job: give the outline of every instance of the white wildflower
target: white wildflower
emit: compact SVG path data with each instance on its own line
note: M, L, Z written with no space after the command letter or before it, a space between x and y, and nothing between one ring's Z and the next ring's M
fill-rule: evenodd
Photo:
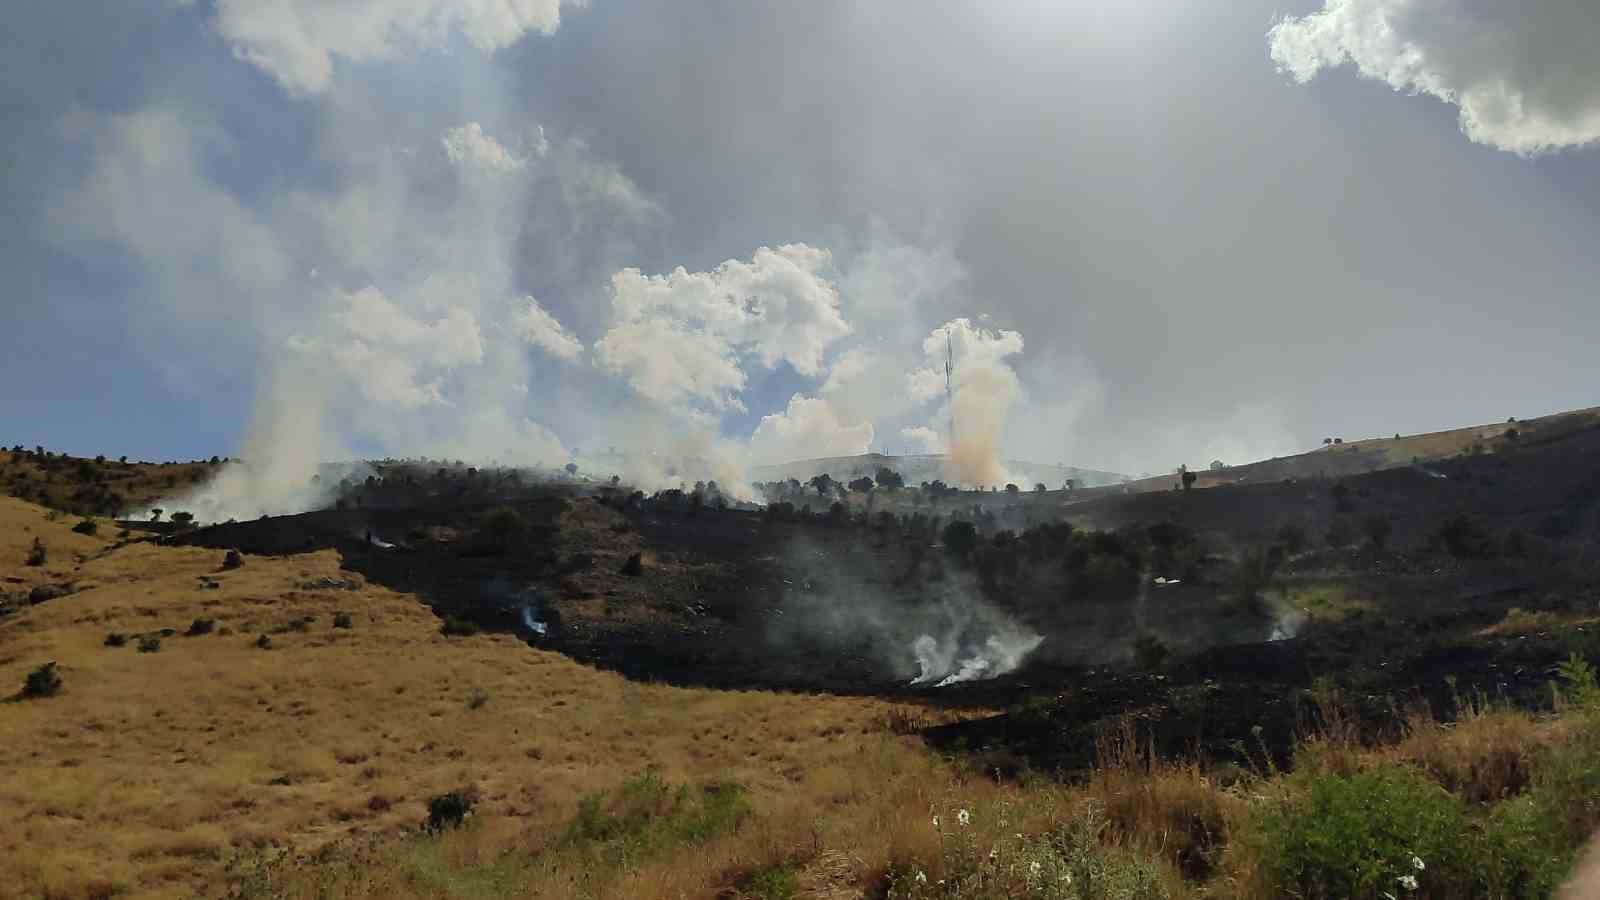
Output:
M990 853L987 855L992 862L998 858L998 847L996 847L991 849Z
M958 821L961 827L967 827L970 823L970 813L965 809L958 810Z
M933 827L937 830L940 828L940 818L938 815L934 815L932 818Z
M925 873L920 870L918 870L914 879L917 884L927 884L927 879Z
M1400 886L1409 891L1417 890L1419 884L1415 876L1409 875L1405 875L1398 879Z
M1413 855L1411 859L1411 863L1414 869L1419 872L1425 870L1425 863L1420 857Z
M1040 861L1035 860L1030 864L1029 871L1031 877L1036 878L1040 876L1042 868Z

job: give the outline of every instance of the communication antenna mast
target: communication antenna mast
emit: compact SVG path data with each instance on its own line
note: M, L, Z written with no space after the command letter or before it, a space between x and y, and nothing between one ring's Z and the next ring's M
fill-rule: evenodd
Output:
M956 423L953 402L953 347L950 334L947 330L947 349L946 372L947 404L949 411L949 436L947 452L953 452L956 433Z

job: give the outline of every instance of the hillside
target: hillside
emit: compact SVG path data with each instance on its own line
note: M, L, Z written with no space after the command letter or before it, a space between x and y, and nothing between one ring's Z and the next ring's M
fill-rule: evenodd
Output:
M0 830L0 882L27 896L847 898L1051 897L1036 872L1115 878L1128 898L1278 898L1363 867L1397 878L1410 856L1361 857L1381 838L1428 862L1417 897L1550 896L1600 818L1600 696L1586 686L1599 651L1592 548L1600 526L1600 426L1537 428L1482 453L1359 474L1064 501L1062 492L856 492L811 512L783 501L761 511L724 507L703 495L528 480L522 472L399 464L343 485L333 509L137 535L11 499L0 500L0 677L15 690L53 661L60 692L18 690L0 714L0 797L14 814ZM1358 816L1322 816L1311 804L1349 796L1359 809L1426 807L1437 829ZM1329 836L1350 856L1298 859L1294 834L1328 823L1356 831ZM68 495L96 483L92 467L62 466L56 478Z
M38 585L71 585L70 593L0 616L0 683L13 687L42 662L57 661L65 687L55 698L8 704L0 718L0 797L8 813L0 835L0 894L184 897L221 894L228 869L357 837L409 835L426 816L427 799L464 786L475 788L486 830L475 839L484 850L563 826L583 796L651 771L676 784L732 779L747 788L754 807L807 821L824 808L853 807L834 826L865 842L851 818L900 801L892 786L921 776L930 764L908 739L883 730L888 704L872 700L689 690L633 683L503 635L445 637L427 606L342 570L335 551L276 558L247 556L239 569L223 570L221 552L78 534L30 504L4 498L0 503L0 567L7 592L24 594ZM706 859L676 863L672 879L713 878L761 849L746 840ZM22 564L35 537L49 549L44 567ZM139 652L143 636L160 638L158 652ZM197 619L213 623L206 634L186 636ZM126 635L125 646L105 646L110 634ZM341 612L351 627L334 627Z
M1600 422L1600 406L1529 419L1410 435L1343 441L1296 455L1214 469L1195 467L1190 470L1197 476L1194 489L1298 479L1339 477L1429 463L1471 455L1493 454L1509 448L1555 442ZM1114 487L1103 486L1073 494L1073 499L1084 500L1115 494L1143 493L1172 490L1180 480L1175 473L1134 480Z
M201 484L223 460L156 463L118 459L75 457L38 448L27 452L19 447L0 451L0 487L7 495L78 515L118 516L148 507L162 499Z
M857 456L818 458L750 468L751 481L780 481L792 478L804 482L824 472L842 484L863 476L874 477L880 468L888 468L900 474L909 485L951 478L945 469L945 457L941 455L911 455L897 456L870 453ZM1121 474L1061 465L1051 465L1010 460L1000 463L1012 480L1027 487L1043 482L1052 489L1060 488L1069 478L1082 487L1118 484L1128 479Z

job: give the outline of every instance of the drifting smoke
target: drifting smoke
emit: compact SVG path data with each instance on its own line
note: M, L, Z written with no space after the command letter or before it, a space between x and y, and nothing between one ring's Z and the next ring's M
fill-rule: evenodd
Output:
M323 392L300 376L287 373L268 383L261 393L243 442L241 459L223 465L219 473L197 489L154 504L167 510L188 510L202 523L298 513L324 505L331 500L331 486L338 478L317 479L319 463L332 451L323 438ZM135 514L139 518L148 518L154 507Z

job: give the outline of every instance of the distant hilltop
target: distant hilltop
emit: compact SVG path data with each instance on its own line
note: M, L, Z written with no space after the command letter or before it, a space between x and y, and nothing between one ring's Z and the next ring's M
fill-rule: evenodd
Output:
M754 482L786 480L792 478L804 482L819 474L826 474L842 484L864 476L874 476L880 468L888 468L900 474L908 485L917 485L924 481L947 480L944 455L936 454L895 456L875 453L861 455L801 460L779 464L751 467L749 477ZM1055 465L1006 460L1001 463L1011 481L1028 491L1041 482L1050 490L1061 490L1068 479L1072 480L1075 487L1091 487L1115 485L1130 481L1129 477L1118 473L1086 469L1060 464ZM987 488L991 485L965 485L969 487Z

